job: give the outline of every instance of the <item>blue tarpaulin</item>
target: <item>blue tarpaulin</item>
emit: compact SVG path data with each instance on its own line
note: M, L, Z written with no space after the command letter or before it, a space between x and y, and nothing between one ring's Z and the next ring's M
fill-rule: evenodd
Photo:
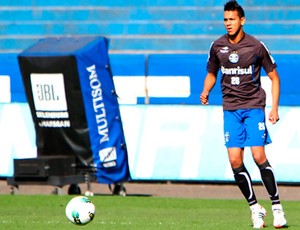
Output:
M31 110L37 134L38 155L74 154L82 165L86 166L93 165L96 169L96 175L99 182L108 184L126 181L130 179L127 151L120 113L108 56L108 46L109 40L103 37L97 37L75 38L67 37L65 38L48 38L42 39L19 55L19 62L27 97Z

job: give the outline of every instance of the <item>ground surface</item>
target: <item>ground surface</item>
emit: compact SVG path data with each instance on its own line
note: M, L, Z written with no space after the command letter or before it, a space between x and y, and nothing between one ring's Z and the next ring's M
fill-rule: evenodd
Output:
M235 185L221 184L201 184L179 183L137 183L131 182L124 184L128 196L148 196L171 197L198 198L234 199L243 199L241 193ZM20 185L17 191L20 194L51 194L56 188L52 186L44 185ZM300 200L300 186L291 186L279 185L280 196L281 200ZM109 188L108 185L96 183L91 183L91 191L96 195L111 195L112 193ZM268 199L268 196L263 186L259 185L255 185L254 188L258 199ZM11 194L12 190L11 186L7 184L6 180L0 180L0 194ZM87 184L79 184L82 194L84 194L87 190ZM62 187L62 194L68 194L69 185Z

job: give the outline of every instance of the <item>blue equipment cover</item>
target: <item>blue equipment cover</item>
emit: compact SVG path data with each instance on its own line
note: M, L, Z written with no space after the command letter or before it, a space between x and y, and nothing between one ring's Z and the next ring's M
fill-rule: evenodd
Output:
M27 98L31 109L37 135L37 146L38 156L53 155L75 155L77 159L77 165L81 167L92 166L96 168L96 175L99 183L109 184L127 181L130 177L127 151L118 102L109 62L108 49L109 40L103 37L89 37L79 38L66 37L62 38L44 38L20 54L18 58Z

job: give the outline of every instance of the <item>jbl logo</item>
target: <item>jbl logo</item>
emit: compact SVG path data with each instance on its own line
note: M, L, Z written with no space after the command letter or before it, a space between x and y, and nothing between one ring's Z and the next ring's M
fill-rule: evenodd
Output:
M62 73L45 73L41 74L37 73L33 73L30 75L31 79L31 84L34 102L35 109L38 111L67 111L67 106L65 89L64 82L64 77Z
M58 101L60 96L56 95L54 85L46 84L37 84L36 86L37 98L41 101Z

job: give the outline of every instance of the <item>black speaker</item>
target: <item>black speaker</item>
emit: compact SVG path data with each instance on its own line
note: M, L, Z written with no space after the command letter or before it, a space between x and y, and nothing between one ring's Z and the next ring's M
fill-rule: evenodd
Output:
M36 158L18 159L14 159L14 175L15 179L22 178L46 178L50 176L67 176L76 174L76 169L75 156L41 156Z

